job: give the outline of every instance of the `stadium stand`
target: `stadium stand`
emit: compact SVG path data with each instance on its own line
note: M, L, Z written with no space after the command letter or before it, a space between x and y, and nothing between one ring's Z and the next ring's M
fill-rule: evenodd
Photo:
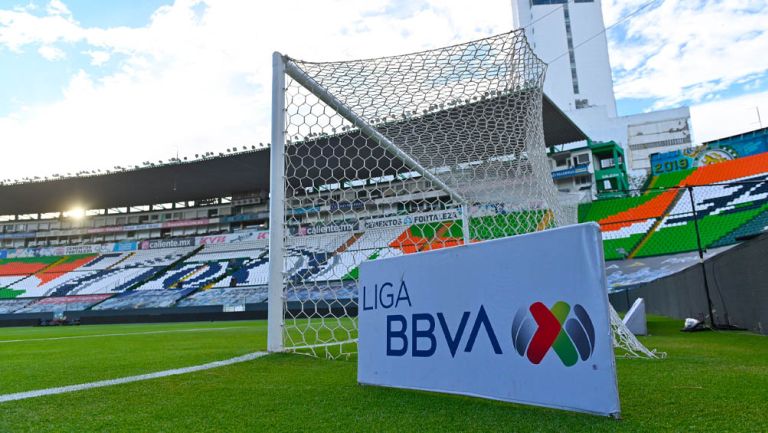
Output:
M768 170L768 152L749 156L715 164L702 166L697 169L687 177L681 181L681 185L685 186L690 185L707 185L724 182L731 182L741 180L766 173Z
M0 288L0 298L33 297L100 294L120 292L147 280L158 273L191 253L192 247L171 249L143 250L127 253L84 254L80 255L3 259L0 263L0 282L4 287Z
M168 266L178 261L191 253L196 248L192 247L184 247L180 248L169 248L150 250L137 250L123 261L114 267L121 269L139 267L159 267Z
M65 285L56 289L56 294L60 295L69 294L90 294L113 293L119 293L148 279L162 270L164 267L133 267L129 268L119 268L106 270L93 274L84 275L80 278L69 282Z
M654 176L648 185L648 189L661 189L674 187L678 185L691 174L696 170L694 169L690 169L688 170L684 170L668 173L664 173Z
M92 309L103 310L257 304L265 302L268 275L267 240L261 239L186 247L94 254L6 259L0 260L0 280L4 285L0 297L17 299L3 301L0 312L50 312ZM296 238L289 247L293 253L288 259L291 271L289 277L305 285L289 294L293 301L325 299L321 283L334 280L354 280L357 272L356 266L364 261L455 245L462 242L459 221L442 222L316 235ZM603 231L607 259L659 255L696 249L690 203L677 188L668 191L647 193L636 197L598 201L582 210L582 217L600 221ZM723 185L707 186L708 192L695 195L703 244L708 247L724 245L756 230L761 231L768 225L768 175L759 172L756 176L736 178L753 182L749 185ZM528 231L531 227L516 227L516 221L531 221L511 214L487 215L478 225L487 229L472 232L472 239L487 239ZM690 172L679 182L721 181L731 175L753 174L756 170L724 168ZM552 216L541 210L535 219L538 225L546 225ZM355 296L355 288L352 284L334 295ZM382 248L382 239L388 240L389 246ZM20 298L42 297L34 301Z
M180 289L176 290L132 290L121 293L93 307L92 310L126 310L144 308L165 308L172 307L180 299L195 290L193 289Z
M5 283L12 284L20 279L17 277L8 277L5 282L0 277L0 299L12 299L24 293L24 290L17 290L2 286L7 284Z
M207 289L213 287L220 288L224 287L249 286L266 283L266 274L261 278L255 274L251 275L251 268L257 268L259 264L266 263L267 247L267 239L257 241L248 241L205 245L203 249L158 279L149 282L139 288L141 290L153 290L179 288Z
M77 270L95 259L96 255L88 254L90 255L79 255L48 258L54 260L52 264L11 285L12 289L25 291L22 296L29 297L48 296L53 288L78 276Z
M340 287L334 287L332 288L315 285L309 285L302 287L294 288L288 292L287 299L288 302L305 301L309 300L314 301L324 300L330 302L345 299L353 299L357 297L357 285L353 282L349 282Z
M203 262L192 261L186 262L179 266L167 272L158 278L150 281L139 287L138 290L156 290L165 289L188 288L201 289L213 287L217 282L227 275L233 274L240 268L246 259L231 259L227 260ZM196 255L195 259L200 259Z
M761 212L754 218L739 227L727 235L712 244L712 247L720 247L734 244L740 241L741 239L753 236L764 231L768 230L768 210L766 210Z
M13 298L24 295L27 290L12 286L18 284L22 284L23 281L35 273L40 271L60 260L60 257L32 257L26 258L0 259L0 298Z
M86 251L110 251L79 254L48 255L52 249L20 251L30 256L0 258L0 314L88 310L107 311L148 308L215 306L241 306L247 304L261 304L265 301L269 267L267 238L246 232L209 237L189 246L143 249L136 244L130 251L98 247ZM694 186L694 197L702 245L707 248L729 245L768 228L768 154L761 154L690 170L659 175L648 181L649 190L631 197L600 200L579 206L580 221L598 221L603 232L606 260L656 256L697 250L691 202L686 187ZM408 224L396 214L388 214L397 224L376 228L358 226L342 232L290 237L287 275L298 287L288 295L292 301L325 299L323 287L330 281L350 281L334 296L355 296L354 280L358 275L357 265L365 261L456 245L463 243L460 220ZM547 211L528 211L532 216L489 209L487 215L473 218L470 222L472 240L483 240L546 228L552 224L552 214ZM161 243L183 245L172 238ZM521 227L519 221L537 225Z
M201 261L219 261L228 259L245 258L256 258L267 253L268 242L266 239L258 241L248 241L228 243L205 245L203 249L195 255Z
M105 295L64 296L62 297L49 297L40 299L15 311L17 313L59 312L70 311L82 311L112 296L107 294Z
M243 287L267 284L268 278L268 258L264 255L263 257L247 259L238 259L231 265L236 269L214 285L215 288L234 287ZM289 259L289 263L295 263L298 259L294 257Z
M287 247L289 254L288 259L292 275L289 278L297 283L302 282L310 282L323 280L321 274L326 274L335 264L333 257L344 250L356 239L352 233L334 233L290 238Z
M22 308L33 301L32 300L18 299L0 299L0 314L8 314L13 313Z
M61 288L57 293L84 294L118 293L142 283L156 276L163 270L186 257L193 251L194 247L184 247L182 248L175 248L151 250L139 250L126 254L122 259L112 258L114 262L101 271L88 275L65 288Z
M395 239L403 232L403 228L399 227L393 228L385 228L369 230L358 236L353 245L345 251L337 255L337 261L335 266L329 270L329 275L334 276L341 274L340 279L345 280L356 279L358 273L357 268L353 268L348 264L353 263L361 263L366 260L399 256L404 253L396 246L390 246L382 248L382 239L391 241Z
M698 225L701 246L705 249L733 244L740 238L764 231L768 225L768 152L719 163L703 166L693 170L659 175L649 183L654 187L670 187L666 190L653 190L635 197L597 201L582 207L579 212L583 221L598 221L603 232L605 256L607 260L664 255L698 250L696 227ZM693 203L687 187L692 187ZM694 223L694 203L697 217Z
M77 308L111 312L127 309L241 303L262 303L269 270L266 229L269 185L269 150L256 150L203 158L199 160L138 168L102 175L0 185L0 246L0 297L7 311L29 307L40 311ZM403 255L401 246L386 246L409 228L407 222L378 230L363 229L361 221L354 221L355 228L339 233L316 234L313 230L331 209L316 209L308 202L306 212L297 213L297 228L313 238L291 240L288 277L299 284L293 299L321 299L324 295L313 286L327 286L328 280L354 277L343 273L365 260ZM412 207L422 196L381 191L381 184L331 192L338 207L360 205L370 210L370 218L408 217L417 213L441 210L442 191L428 191L434 208ZM550 146L588 138L548 99L544 97L543 121L545 142ZM413 229L424 237L431 231L442 238L434 246L455 242L458 228L449 223L447 231L440 227ZM397 168L382 173L380 181L404 193L417 179L406 177L385 180L399 173ZM86 198L89 208L83 218L67 217L68 206ZM344 288L345 296L353 296L354 288ZM74 302L104 299L92 304ZM353 160L351 170L362 168ZM320 137L320 142L330 143L328 137ZM491 236L480 232L477 237Z
M240 288L217 288L200 291L189 296L181 300L176 306L181 307L212 306L218 305L227 306L239 306L247 304L254 304L266 302L267 296L267 286L262 287Z
M614 198L598 200L583 204L579 206L579 221L599 221L613 215L641 205L657 196L659 192L649 192L638 196L619 198Z
M544 229L554 227L554 220L551 211L536 210L531 211L514 212L498 215L490 215L478 218L470 218L470 224L471 238L475 240L481 240L496 239L501 237L512 236ZM454 236L461 237L461 232L457 231ZM457 230L460 226L458 220L455 224ZM527 214L523 217L521 214Z

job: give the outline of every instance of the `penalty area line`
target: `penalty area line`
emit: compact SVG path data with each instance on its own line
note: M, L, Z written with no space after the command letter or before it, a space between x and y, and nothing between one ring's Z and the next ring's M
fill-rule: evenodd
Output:
M185 374L212 369L249 361L265 356L268 353L259 351L228 359L195 366L193 366L162 371L146 374L73 385L0 395L0 403L20 400L37 397L60 394L123 384Z

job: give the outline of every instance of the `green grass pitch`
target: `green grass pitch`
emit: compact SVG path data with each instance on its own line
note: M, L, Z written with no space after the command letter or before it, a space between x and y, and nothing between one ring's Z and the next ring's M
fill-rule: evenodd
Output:
M668 353L668 359L655 361L618 359L618 370L623 420L618 421L593 416L457 396L356 385L356 360L332 361L297 355L273 355L243 363L194 373L58 395L0 403L0 432L115 432L360 431L554 431L558 432L589 431L725 431L768 432L768 340L763 336L742 332L680 333L681 322L652 317L648 325L652 336L641 339L649 346ZM207 363L266 349L266 322L247 322L88 326L53 328L0 328L0 395L121 377Z

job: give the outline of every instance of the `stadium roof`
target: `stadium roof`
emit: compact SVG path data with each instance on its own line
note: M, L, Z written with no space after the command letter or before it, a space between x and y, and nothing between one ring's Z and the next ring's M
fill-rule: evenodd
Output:
M261 149L188 162L181 162L99 175L0 186L0 215L40 213L64 211L75 208L96 209L187 201L269 190L269 149ZM545 95L543 107L544 133L547 147L587 139L586 135ZM326 142L318 147L330 146L344 153L349 150L352 140L342 140L338 137L318 138ZM381 173L374 168L366 167L372 173ZM418 117L405 122L419 121ZM362 166L352 169L358 171Z

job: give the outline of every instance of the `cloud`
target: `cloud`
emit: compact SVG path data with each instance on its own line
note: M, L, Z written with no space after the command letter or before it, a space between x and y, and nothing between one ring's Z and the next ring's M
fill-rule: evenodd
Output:
M618 98L652 98L657 100L653 108L663 108L685 103L699 103L747 79L757 79L768 71L768 56L757 54L768 52L768 2L761 0L668 0L654 4L608 33L615 85L615 92ZM603 3L606 23L610 25L645 4L646 0L608 0Z
M51 61L55 61L65 59L66 55L64 51L58 48L48 45L44 45L37 50L40 55L47 60Z
M694 105L690 107L692 120L695 127L695 142L700 143L749 131L768 126L768 91L767 91L701 104Z
M52 0L47 4L46 10L49 15L68 16L72 15L70 11L66 5L62 1L58 0Z
M298 58L320 61L373 57L415 51L469 40L508 30L512 19L507 0L411 2L380 0L333 0L322 2L304 0L274 4L249 1L178 0L172 5L159 7L145 27L82 27L62 1L50 2L44 13L21 10L0 10L0 46L20 53L31 47L46 56L56 58L55 49L70 53L66 61L84 52L90 61L76 66L72 76L58 99L42 104L28 105L0 119L0 135L8 145L0 162L3 178L69 172L167 159L179 152L182 156L268 141L269 137L271 54L275 49Z
M47 13L41 16L33 14L29 9L22 9L0 10L0 46L4 46L15 52L20 52L23 46L35 44L50 45L59 42L73 42L82 38L83 30L69 15L58 12L51 14L50 7ZM59 10L54 6L53 11Z
M101 66L110 60L111 56L109 52L105 51L95 50L88 50L83 53L91 57L91 65L96 66Z

